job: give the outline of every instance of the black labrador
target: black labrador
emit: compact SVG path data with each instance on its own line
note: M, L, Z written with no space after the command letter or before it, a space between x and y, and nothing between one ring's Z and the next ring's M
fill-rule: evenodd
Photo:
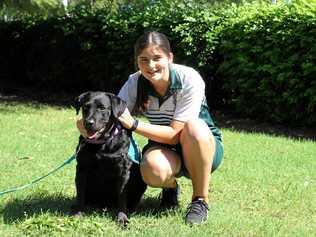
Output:
M77 114L82 107L82 112L83 124L87 131L88 137L86 138L80 136L77 148L77 157L76 176L75 181L77 194L76 199L76 203L73 207L73 214L78 215L85 211L87 207L102 208L115 208L117 211L117 220L120 224L127 225L128 221L127 213L134 211L142 196L146 189L146 185L143 181L140 172L139 165L131 160L128 154L131 132L124 128L120 123L118 118L126 107L126 103L114 94L102 92L87 92L82 94L75 99L75 106Z

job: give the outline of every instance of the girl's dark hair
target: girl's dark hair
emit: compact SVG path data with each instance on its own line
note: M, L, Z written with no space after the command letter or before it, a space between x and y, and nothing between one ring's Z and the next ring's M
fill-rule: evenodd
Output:
M138 57L144 49L151 45L155 45L165 53L168 55L171 53L171 49L169 41L166 35L165 34L154 31L148 31L150 32L146 32L138 38L135 44L134 49L134 53L136 68L137 66L137 61ZM134 108L132 112L134 114L140 114L144 113L147 109L148 103L148 93L150 89L150 82L142 75L138 78L137 93L137 97L136 102Z

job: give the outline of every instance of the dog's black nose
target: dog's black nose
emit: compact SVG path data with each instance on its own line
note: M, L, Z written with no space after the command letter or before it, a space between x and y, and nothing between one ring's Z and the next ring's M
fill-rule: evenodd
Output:
M93 126L95 122L93 119L90 119L85 121L85 126L87 129L91 129Z

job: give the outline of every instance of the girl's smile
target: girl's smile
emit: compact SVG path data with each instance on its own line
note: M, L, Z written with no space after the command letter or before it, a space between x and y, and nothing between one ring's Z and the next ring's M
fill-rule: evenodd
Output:
M138 66L143 76L154 84L158 81L162 80L163 81L168 81L169 77L169 64L172 63L173 57L171 53L168 55L162 50L157 46L151 45L143 50L139 55L137 59Z

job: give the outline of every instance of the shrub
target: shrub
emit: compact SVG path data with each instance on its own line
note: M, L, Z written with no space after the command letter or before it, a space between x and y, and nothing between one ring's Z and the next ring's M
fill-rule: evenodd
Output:
M268 5L244 5L238 8L238 15L229 19L222 31L216 54L221 57L216 75L222 82L227 94L226 100L233 106L235 110L248 116L286 123L313 124L316 120L316 83L315 79L316 67L316 40L315 36L316 26L315 8L311 8L298 0L292 5L287 6L279 5L272 7Z
M290 4L272 5L268 3L226 3L211 5L207 1L179 0L175 1L167 0L158 1L148 0L138 0L119 6L116 10L103 8L92 9L85 6L77 6L68 15L48 18L26 17L10 22L0 22L0 75L3 79L0 83L7 83L6 87L21 85L49 92L78 93L87 90L104 90L117 93L129 74L135 70L133 51L133 46L138 36L147 30L156 30L165 33L170 39L177 63L183 63L196 68L202 75L206 83L208 100L211 108L226 106L245 115L278 122L304 125L313 124L316 120L316 83L314 79L316 50L315 41L316 1L295 0Z

